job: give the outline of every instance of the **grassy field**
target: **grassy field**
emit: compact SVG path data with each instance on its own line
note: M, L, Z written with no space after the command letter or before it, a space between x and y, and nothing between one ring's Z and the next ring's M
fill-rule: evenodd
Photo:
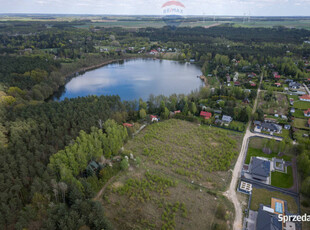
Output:
M253 21L253 20L249 22L248 21L243 23L235 23L235 25L233 26L240 27L258 27L271 28L275 26L283 26L289 28L308 29L309 31L310 25L310 20L282 20L276 21L274 20L270 21L266 20L262 21L257 21L259 20Z
M287 168L287 173L283 173L276 171L272 172L271 175L271 185L282 188L291 188L293 185L293 176L292 167L290 166L288 167Z
M297 109L296 108L295 113L291 114L296 118L305 118L303 110L299 110Z
M308 123L308 119L295 118L293 124L294 127L300 129L310 130L310 129L307 124Z
M245 164L249 164L250 162L251 157L257 156L260 157L264 157L270 159L274 157L281 159L284 159L286 161L291 161L291 157L289 156L284 155L281 157L279 157L277 153L266 154L260 149L253 148L249 147L248 150L245 162Z
M310 109L310 102L302 101L296 101L295 103L294 101L294 106L296 109L307 110L309 107Z
M140 167L131 166L127 172L121 175L111 182L104 194L102 202L107 211L107 215L117 229L211 229L216 225L221 229L225 229L226 224L231 227L233 220L233 205L225 198L221 194L230 182L231 174L228 170L233 164L240 149L242 135L238 133L207 126L200 126L196 124L180 120L170 120L150 125L137 136L125 145L125 152L130 153L141 159Z
M271 191L264 189L253 188L252 193L252 198L251 202L250 209L256 211L259 209L259 205L261 204L266 205L271 205L271 198L276 198L281 199L287 201L288 209L289 212L292 213L297 214L298 210L297 204L294 198L290 196L283 194L283 193Z

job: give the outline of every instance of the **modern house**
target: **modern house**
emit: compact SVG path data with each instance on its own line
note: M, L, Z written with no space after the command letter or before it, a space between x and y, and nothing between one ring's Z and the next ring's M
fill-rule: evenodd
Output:
M207 120L211 118L212 116L212 114L210 112L202 111L200 112L200 116Z
M263 131L271 132L276 133L281 133L282 131L282 127L279 125L273 123L269 123L266 122L262 123L261 127Z
M261 181L267 181L267 180L270 175L270 162L271 161L262 159L262 158L253 157L252 156L251 161L249 168L249 171L253 179L255 179Z
M308 110L304 111L304 116L306 117L310 117L310 107Z
M305 101L310 102L310 95L302 95L304 96L300 96L299 98L301 101Z
M261 204L260 203L260 207L258 211L256 223L256 230L282 230L282 222L279 221L278 216L277 214L273 213L271 208L269 209Z
M182 112L179 110L175 111L174 110L174 114L177 114Z
M224 123L228 123L228 125L231 121L232 123L233 118L229 116L225 115L223 115L222 120Z
M289 84L289 88L294 89L299 89L301 86L301 84L296 82L290 82Z

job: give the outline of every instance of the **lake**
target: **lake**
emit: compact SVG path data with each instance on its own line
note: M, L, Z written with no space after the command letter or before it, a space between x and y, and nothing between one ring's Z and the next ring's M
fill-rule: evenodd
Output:
M73 98L91 95L119 95L122 100L132 100L142 98L143 100L147 100L150 94L157 95L163 95L168 96L174 93L179 94L187 94L196 89L200 88L204 84L197 76L202 74L198 65L167 60L141 59L132 59L113 63L94 70L89 71L83 74L73 78L53 96L53 100L61 101L67 98Z

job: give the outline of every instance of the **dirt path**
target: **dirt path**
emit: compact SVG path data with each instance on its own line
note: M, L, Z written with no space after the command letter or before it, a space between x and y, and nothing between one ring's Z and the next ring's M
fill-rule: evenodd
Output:
M235 209L235 218L233 228L234 230L238 230L242 229L242 208L240 203L237 197L236 189L238 181L239 175L241 171L244 157L246 153L247 147L248 142L250 137L254 135L250 130L250 125L252 120L250 118L250 120L247 126L246 132L243 139L241 150L234 168L232 175L232 179L229 188L224 194L234 205ZM255 100L252 112L253 115L255 113L259 96L260 89L263 76L261 75L260 83L258 88L257 95L256 99Z
M112 177L111 177L108 181L101 189L93 199L95 201L100 201L101 199L101 197L103 193L109 184L112 184L110 183L114 180L115 176L114 176Z

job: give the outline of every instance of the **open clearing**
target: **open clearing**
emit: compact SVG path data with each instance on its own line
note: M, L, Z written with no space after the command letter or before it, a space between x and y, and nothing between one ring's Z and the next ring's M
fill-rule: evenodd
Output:
M265 114L275 114L286 115L288 111L289 105L289 103L286 95L281 93L275 93L275 100L265 101L264 98L266 94L266 92L262 92L259 96L259 101L258 108L262 109Z
M240 133L233 132L207 126L199 126L193 123L179 120L169 120L164 122L150 125L137 136L125 145L125 153L133 153L135 157L139 157L142 162L139 167L130 167L128 172L120 174L110 185L103 194L102 203L109 212L105 213L117 229L210 229L216 225L221 229L228 229L232 228L234 217L233 205L221 194L230 182L231 174L229 170L232 166L239 150L242 137Z

